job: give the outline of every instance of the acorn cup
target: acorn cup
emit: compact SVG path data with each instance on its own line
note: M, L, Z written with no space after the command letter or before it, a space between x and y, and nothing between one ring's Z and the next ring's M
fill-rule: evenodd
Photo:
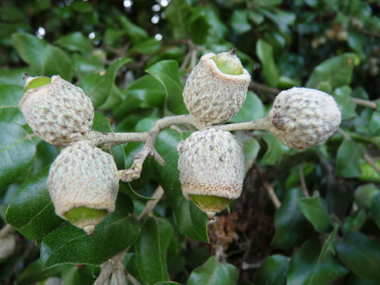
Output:
M46 77L32 77L26 76L26 84L24 90L24 95L19 104L19 107L25 118L28 124L39 137L44 140L59 147L68 145L71 143L84 139L91 130L94 116L94 108L89 97L86 96L82 89L61 78L60 76Z
M119 182L116 165L112 156L95 147L90 146L85 142L78 142L63 150L51 166L49 173L47 184L51 198L55 207L56 214L62 218L69 221L74 225L84 230L88 235L92 235L95 227L99 223L109 214L115 210L115 202L117 197Z
M182 187L183 194L188 200L192 200L198 207L208 215L209 219L214 219L215 214L226 208L231 201L238 198L241 195L244 176L245 159L241 145L230 132L212 129L195 132L188 138L184 141L181 141L177 148L179 152L178 168L180 173L179 177Z
M207 125L213 125L229 121L233 117L237 114L246 98L248 87L250 80L250 76L248 72L241 64L235 53L235 49L232 49L230 52L218 54L209 53L201 57L200 61L197 66L193 69L188 78L183 93L183 98L186 106L189 111L198 121Z
M302 149L308 148L328 139L337 129L341 121L341 113L334 98L330 95L324 92L315 89L295 87L291 89L283 91L277 95L269 114L266 118L270 125L266 128L273 133L283 144L291 148Z

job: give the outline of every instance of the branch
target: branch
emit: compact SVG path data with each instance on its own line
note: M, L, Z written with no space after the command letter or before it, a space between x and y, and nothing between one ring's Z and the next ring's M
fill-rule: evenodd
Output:
M281 90L273 87L268 86L264 84L259 83L254 81L251 81L249 84L249 89L254 90L261 91L265 91L274 94L278 94L282 91Z
M163 189L160 185L155 191L151 197L152 198L156 199L148 201L144 209L140 214L138 218L138 220L140 223L141 224L145 221L146 217L148 217L155 207L163 195L164 193Z
M301 185L302 191L305 197L309 197L309 195L308 190L306 185L304 176L303 171L303 165L300 165L299 173Z
M248 122L231 124L221 125L216 125L211 127L220 130L230 131L245 130L269 130L269 129L272 125L272 121L266 117L261 119L255 120Z
M352 100L353 101L358 105L366 107L377 110L376 106L376 102L372 101L365 100L357 98L351 98Z
M269 183L265 182L264 181L263 185L266 189L271 200L276 209L280 208L281 204L281 203L278 198L273 188Z

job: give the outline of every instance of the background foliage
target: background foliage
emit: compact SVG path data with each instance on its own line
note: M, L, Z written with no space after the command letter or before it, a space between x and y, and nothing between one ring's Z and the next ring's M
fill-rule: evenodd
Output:
M378 1L310 0L230 0L198 1L173 0L77 1L66 0L2 1L0 8L0 197L1 226L6 221L16 228L17 247L13 255L0 263L0 280L5 284L43 283L49 276L58 276L67 284L92 284L99 273L99 265L128 246L129 250L124 262L126 269L142 284L279 284L380 284L380 174L380 103L376 103L380 89L379 61L380 47L380 5ZM243 145L247 160L246 175L242 197L231 205L231 213L223 212L209 226L207 216L182 196L177 169L177 143L190 135L193 129L185 128L164 130L158 137L155 147L167 162L164 168L149 158L145 163L141 178L129 184L121 182L116 211L99 224L92 237L56 216L46 186L48 168L61 150L35 137L17 107L22 95L24 73L34 76L57 74L81 87L91 99L97 111L93 131L148 131L159 117L188 113L182 101L182 91L187 76L202 54L226 52L236 46L238 56L253 78L243 109L230 121L240 122L261 118L267 114L275 96L282 90L297 86L306 86L328 92L334 96L342 112L341 129L326 142L307 150L297 151L285 147L271 134L259 131L233 133ZM128 168L142 144L130 143L111 149L119 169ZM159 183L166 192L156 207L154 215L140 225L136 219ZM282 206L276 210L266 193L273 186Z

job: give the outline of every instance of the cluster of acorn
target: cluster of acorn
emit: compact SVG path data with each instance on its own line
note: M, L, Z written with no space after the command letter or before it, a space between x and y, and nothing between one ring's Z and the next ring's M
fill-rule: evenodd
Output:
M57 146L67 146L59 155L50 168L48 180L48 187L57 215L85 230L87 234L92 234L96 225L106 216L114 210L119 180L115 163L112 156L84 141L91 130L94 114L94 109L90 99L84 94L83 90L62 79L58 75L51 78L43 77L27 78L24 96L19 105L20 109L34 132L44 140ZM231 200L239 197L243 186L245 159L242 146L230 132L216 129L213 125L228 122L240 109L245 100L250 79L250 75L243 67L235 54L235 50L215 55L211 53L204 55L189 76L183 94L184 102L189 111L203 128L178 144L179 157L178 166L184 196L193 202L212 219L216 213L225 208ZM266 128L287 146L300 149L309 147L327 139L340 126L341 114L333 97L318 90L303 88L294 88L283 92L277 96L269 115L264 119Z

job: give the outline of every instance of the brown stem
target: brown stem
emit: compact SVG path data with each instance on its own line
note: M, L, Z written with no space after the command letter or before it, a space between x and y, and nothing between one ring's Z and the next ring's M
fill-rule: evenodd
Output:
M280 208L281 204L281 203L278 198L273 188L273 186L266 182L265 181L263 185L267 191L270 198L272 202L276 209Z
M299 171L301 186L302 191L305 197L309 197L308 189L307 188L304 177L303 170L303 165L301 165Z
M351 98L352 100L353 101L358 105L366 107L377 110L376 106L376 102L365 100L357 98Z
M155 207L160 200L164 193L163 189L160 185L155 191L151 197L152 198L156 200L152 200L148 201L144 209L141 213L138 218L138 222L139 221L141 225L145 220L148 217Z
M246 130L269 130L269 129L272 125L272 121L266 117L264 118L248 122L231 124L221 125L217 125L211 127L213 128L227 131Z

